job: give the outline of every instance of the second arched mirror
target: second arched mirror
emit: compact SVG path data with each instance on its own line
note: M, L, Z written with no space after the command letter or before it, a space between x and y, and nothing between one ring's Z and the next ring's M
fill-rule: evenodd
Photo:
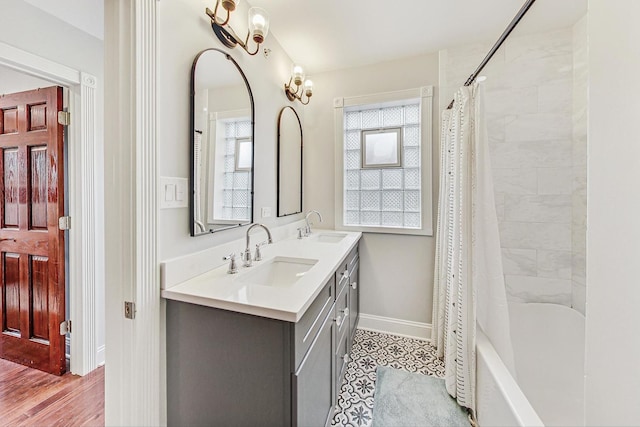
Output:
M277 216L279 217L296 214L302 212L302 173L303 137L301 121L296 111L292 107L288 106L281 109L278 119L278 191Z
M225 52L212 48L200 52L195 59L192 67L191 106L192 110L191 121L192 160L191 167L191 235L196 236L251 223L253 218L253 147L254 125L253 97L247 79L238 64Z

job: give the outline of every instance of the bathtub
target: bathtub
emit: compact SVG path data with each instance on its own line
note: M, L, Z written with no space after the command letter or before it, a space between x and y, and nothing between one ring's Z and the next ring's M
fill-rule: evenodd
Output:
M527 304L513 303L510 307L511 334L515 360L517 381L512 376L485 335L478 328L477 345L477 417L479 426L577 426L584 425L584 405L583 400L584 378L584 316L569 307L553 304L531 303Z

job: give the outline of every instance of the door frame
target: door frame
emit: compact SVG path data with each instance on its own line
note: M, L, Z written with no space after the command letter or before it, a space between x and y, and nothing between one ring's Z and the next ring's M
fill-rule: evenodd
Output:
M68 233L69 250L67 254L69 262L69 295L65 298L69 301L72 324L72 336L70 350L70 371L78 375L85 375L104 363L104 347L97 348L98 321L97 316L97 289L104 289L104 229L102 220L104 209L103 165L98 156L101 145L98 133L97 78L90 74L66 66L0 42L0 64L33 76L45 79L67 88L69 110L72 114L71 123L68 127L68 162L67 166L69 215L72 219L72 227Z

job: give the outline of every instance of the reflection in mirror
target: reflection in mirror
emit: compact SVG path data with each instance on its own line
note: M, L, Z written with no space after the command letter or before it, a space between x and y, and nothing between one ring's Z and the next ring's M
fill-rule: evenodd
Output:
M278 122L278 195L277 216L279 217L296 214L302 212L302 154L303 142L301 122L297 113L292 107L288 106L282 109L279 115Z
M251 223L253 218L252 200L253 178L253 97L246 78L237 63L228 54L216 49L206 49L199 54L193 62L191 85L191 125L192 145L190 225L191 235L196 236Z

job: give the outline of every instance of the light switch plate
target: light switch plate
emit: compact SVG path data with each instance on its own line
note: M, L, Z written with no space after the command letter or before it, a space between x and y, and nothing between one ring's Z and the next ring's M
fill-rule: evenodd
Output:
M261 212L261 216L262 218L266 218L271 217L271 208L269 207L262 207Z
M188 207L188 178L172 177L160 177L160 187L159 191L160 209L179 208L183 208Z

